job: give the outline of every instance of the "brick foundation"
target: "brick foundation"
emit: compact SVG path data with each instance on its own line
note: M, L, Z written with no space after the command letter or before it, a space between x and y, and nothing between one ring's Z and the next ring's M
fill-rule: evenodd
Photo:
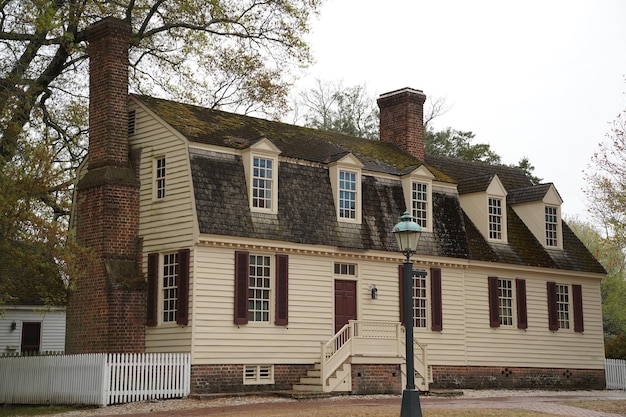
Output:
M398 394L402 392L402 376L399 364L352 364L352 393L357 394Z
M311 369L311 365L282 364L274 365L274 384L243 385L243 365L192 365L191 372L191 394L223 393L256 392L288 390L292 389L293 385L299 382L301 377L306 376L308 370Z
M480 367L458 366L432 366L433 381L430 385L431 389L441 388L448 389L460 388L475 389L504 389L527 388L556 389L604 389L606 385L604 369L539 368L505 367Z

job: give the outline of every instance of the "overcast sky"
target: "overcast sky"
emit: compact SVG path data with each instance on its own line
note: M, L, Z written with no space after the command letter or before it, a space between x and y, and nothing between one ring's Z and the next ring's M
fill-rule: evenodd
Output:
M605 141L610 122L626 107L626 0L528 0L522 1L492 0L327 0L309 38L316 63L297 87L302 87L316 78L327 80L343 80L343 86L365 85L373 97L404 87L420 89L428 96L443 97L452 110L434 121L435 128L449 127L476 133L475 143L488 143L507 165L516 163L525 155L535 167L535 175L554 183L564 201L563 214L587 219L584 173L599 142Z

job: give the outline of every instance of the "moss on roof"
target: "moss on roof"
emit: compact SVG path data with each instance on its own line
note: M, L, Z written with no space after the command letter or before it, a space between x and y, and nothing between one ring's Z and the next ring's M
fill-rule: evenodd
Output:
M280 149L282 156L320 163L329 163L334 155L350 152L362 161L366 170L400 175L411 171L424 163L391 144L375 140L370 140L337 133L309 128L206 108L145 96L132 96L145 105L189 140L193 142L236 149L245 149L264 136ZM451 182L451 178L435 168L431 170L438 181Z

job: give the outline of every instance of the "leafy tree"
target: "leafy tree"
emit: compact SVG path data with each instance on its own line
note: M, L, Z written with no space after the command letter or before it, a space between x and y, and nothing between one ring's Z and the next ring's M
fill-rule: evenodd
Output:
M509 165L515 167L522 169L525 173L526 177L530 179L534 185L539 184L544 180L532 174L535 168L530 162L525 155L518 163L518 165Z
M626 334L622 332L622 334L610 339L605 342L605 354L606 358L626 360Z
M626 311L623 306L626 299L626 256L623 251L620 243L609 237L603 237L600 232L591 224L574 219L568 219L569 226L607 271L607 275L601 283L601 290L603 317L603 326L605 335L610 338L620 334L626 334Z
M379 139L379 111L375 101L367 92L365 85L349 87L344 87L341 82L324 81L317 79L313 87L300 93L299 97L294 106L296 121L302 106L304 110L304 124L309 127L371 139ZM432 121L450 110L443 98L433 98L429 96L426 102L424 118L425 140L425 149L427 153L475 162L482 162L492 164L501 164L501 157L491 149L490 144L471 144L476 136L470 131L458 131L450 127L437 131L431 125ZM533 175L534 167L525 156L517 165L510 165L522 169L534 184L540 183L541 179Z
M492 151L489 144L470 144L475 136L472 132L457 131L449 127L438 132L433 129L427 129L425 136L425 149L427 153L437 155L457 158L468 161L479 162L483 162L491 164L501 164L501 157Z
M87 111L87 61L85 29L107 15L125 18L131 26L130 85L132 91L248 113L252 112L279 113L285 108L292 70L311 63L310 51L302 36L308 32L310 18L317 13L322 0L123 0L119 1L97 0L0 0L0 189L0 252L5 260L9 257L26 259L42 253L41 262L47 265L51 262L61 268L71 268L71 259L83 256L77 247L73 253L66 235L74 171L86 153ZM0 294L6 292L0 281Z
M587 186L585 190L590 204L590 211L608 236L623 248L626 247L626 119L626 110L615 119L607 136L607 141L599 145L599 149L592 157L589 169L586 173Z

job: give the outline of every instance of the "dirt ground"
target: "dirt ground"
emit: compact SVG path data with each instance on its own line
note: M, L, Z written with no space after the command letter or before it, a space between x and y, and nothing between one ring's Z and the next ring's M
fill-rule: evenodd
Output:
M400 414L401 396L381 395L379 396L350 396L300 400L290 398L267 396L222 397L205 400L194 400L190 399L137 403L114 406L93 410L76 411L62 414L63 417L110 416L124 415L138 417L180 416L185 417L242 417L247 416L268 417L396 417ZM576 392L540 391L465 391L464 395L451 397L425 396L420 397L424 417L455 416L526 416L530 417L543 416L607 417L626 416L626 391L580 391ZM597 404L606 405L600 408Z

